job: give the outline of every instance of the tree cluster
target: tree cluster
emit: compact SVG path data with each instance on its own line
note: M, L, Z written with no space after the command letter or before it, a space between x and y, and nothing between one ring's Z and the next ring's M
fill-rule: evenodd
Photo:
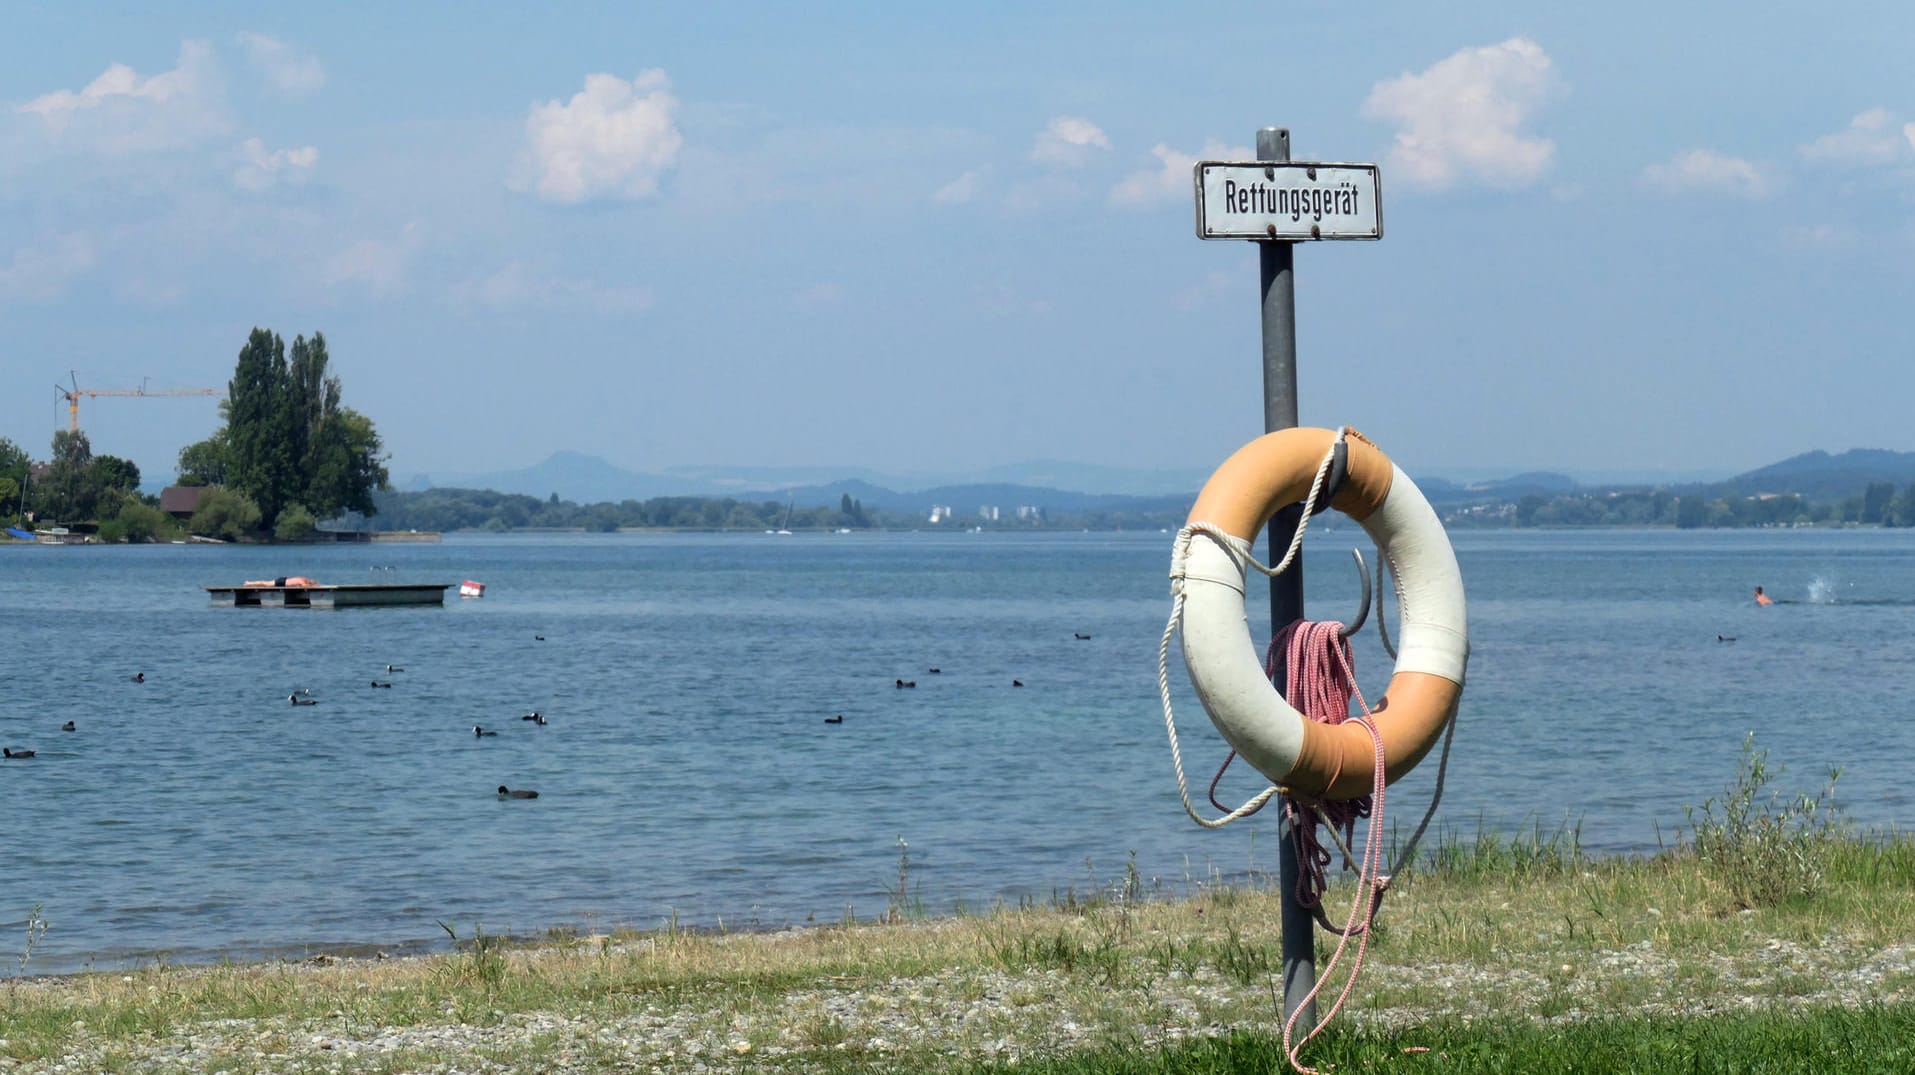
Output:
M34 520L65 523L117 517L128 500L138 504L139 468L131 461L110 455L94 455L84 432L61 430L53 435L49 462L35 466L25 451L6 438L0 438L0 518L12 521Z
M254 328L240 353L222 410L226 422L212 437L184 448L178 457L181 485L220 485L254 504L260 520L282 535L310 532L313 519L328 519L349 511L369 515L377 510L373 494L389 484L380 439L371 421L341 402L340 381L328 372L329 357L323 333L296 337L289 351L281 337L270 330ZM221 521L229 528L234 525L230 516Z
M394 530L502 530L541 529L604 531L639 529L759 531L788 528L794 531L879 528L914 529L928 527L925 516L917 512L878 512L845 493L836 507L791 507L788 501L753 501L715 497L675 496L580 504L553 495L546 499L486 490L439 488L416 492L383 491L377 498L380 528ZM1181 516L1156 512L1132 514L1099 511L987 522L995 529L1158 529L1181 525ZM960 517L940 528L956 530L987 521Z
M1694 491L1679 493L1662 490L1593 492L1551 497L1529 494L1510 504L1446 509L1444 519L1449 526L1537 527L1672 526L1680 529L1836 525L1876 525L1890 527L1915 527L1915 483L1898 492L1892 482L1869 482L1862 494L1837 501L1814 502L1794 493L1753 496L1712 496Z
M552 496L547 499L491 491L447 488L412 493L388 492L378 495L379 525L386 529L507 531L525 529L586 530L608 532L623 529L768 530L786 525L788 504L771 501L753 502L734 499L674 496L581 505ZM797 529L867 528L876 524L872 514L847 494L837 508L789 508L789 528Z

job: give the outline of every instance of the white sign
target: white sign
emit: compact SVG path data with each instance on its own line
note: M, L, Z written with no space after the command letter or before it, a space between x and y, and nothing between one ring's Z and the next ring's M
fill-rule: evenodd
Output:
M1198 238L1205 239L1300 240L1331 239L1381 239L1382 231L1379 178L1375 164L1333 164L1309 162L1235 162L1199 161L1194 166Z

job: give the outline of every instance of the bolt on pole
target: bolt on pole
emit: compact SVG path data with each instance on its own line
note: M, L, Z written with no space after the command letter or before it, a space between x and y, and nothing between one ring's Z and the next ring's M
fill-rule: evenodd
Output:
M1294 260L1295 243L1287 241L1256 242L1259 255L1263 361L1264 426L1267 433L1298 426ZM1293 824L1279 813L1279 882L1281 889L1281 965L1286 1023L1294 1014L1303 1026L1315 1026L1315 1002L1307 999L1315 981L1315 925L1309 913L1298 903L1296 893L1301 869ZM1269 579L1272 636L1303 616L1302 550L1286 571ZM1280 510L1269 523L1268 559L1275 564L1302 520L1302 505L1291 505ZM1256 135L1257 156L1260 161L1289 162L1291 137L1287 128L1261 128ZM1276 683L1281 692L1288 671L1279 663Z

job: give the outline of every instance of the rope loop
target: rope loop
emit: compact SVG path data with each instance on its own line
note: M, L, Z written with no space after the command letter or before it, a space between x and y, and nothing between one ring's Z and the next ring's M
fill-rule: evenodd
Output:
M1333 464L1337 447L1345 442L1348 428L1339 426L1331 447L1318 467L1304 505L1302 518L1281 561L1274 568L1258 561L1252 553L1238 548L1230 534L1214 524L1194 520L1180 529L1174 541L1170 575L1173 598L1172 609L1161 638L1158 657L1158 680L1167 736L1182 805L1187 815L1200 826L1214 829L1257 812L1280 790L1274 785L1268 786L1242 805L1212 820L1199 815L1191 801L1174 718L1168 672L1168 654L1171 641L1181 625L1185 601L1184 580L1190 544L1200 532L1218 543L1230 557L1272 578L1290 567L1295 560L1318 499Z

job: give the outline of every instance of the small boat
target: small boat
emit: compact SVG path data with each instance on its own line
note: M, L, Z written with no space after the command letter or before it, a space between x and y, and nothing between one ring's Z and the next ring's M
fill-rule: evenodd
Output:
M469 580L462 580L459 586L459 596L463 598L479 598L484 596L485 584Z

